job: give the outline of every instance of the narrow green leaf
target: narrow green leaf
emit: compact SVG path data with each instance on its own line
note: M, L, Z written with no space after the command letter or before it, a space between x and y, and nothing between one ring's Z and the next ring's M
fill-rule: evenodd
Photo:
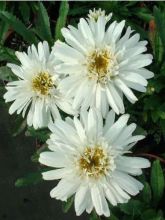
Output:
M164 13L159 10L161 9L158 9L155 5L154 10L154 15L156 24L157 30L160 36L162 42L165 48L165 27L164 29L165 25L165 15Z
M1 11L3 12L0 12L0 17L3 21L8 23L16 32L22 36L24 40L30 43L36 43L36 39L34 34L30 29L26 28L26 27L17 17L10 13L5 11Z
M23 120L19 127L18 126L18 130L17 128L16 130L13 134L14 137L22 133L25 129L27 125L26 119L24 120Z
M40 141L44 143L45 142L47 142L45 141L49 138L49 134L51 132L47 129L43 129L45 128L36 130L32 127L28 127L28 128L25 134L27 136L31 136L36 138Z
M53 40L52 38L50 26L50 22L49 17L47 11L42 2L39 2L37 9L37 17L35 30L34 30L37 34L42 40L46 40L51 44Z
M0 4L0 11L4 11L6 8L6 1L1 1Z
M143 201L146 203L150 203L151 199L151 190L150 185L146 182L145 181L143 190L142 195Z
M154 18L154 16L153 16L148 8L135 8L134 10L137 12L133 13L138 17L146 22L148 22Z
M59 15L56 25L55 34L55 38L56 40L60 39L58 40L63 40L62 34L61 33L61 29L65 26L67 19L67 17L69 9L69 5L67 1L62 1L60 6Z
M15 55L15 51L9 48L5 47L1 45L0 46L0 61L5 61L14 63L18 63L18 60Z
M30 17L30 8L27 2L23 1L19 3L19 10L22 16L22 18L24 22L28 22Z
M157 212L156 210L152 209L148 209L144 211L141 215L141 220L164 220L162 211Z
M108 220L118 220L118 219L111 211L110 218L109 216Z
M30 173L28 174L24 177L20 178L16 180L15 185L17 187L21 187L25 186L34 185L42 181L42 177L41 172L33 172L35 173Z
M5 22L3 22L0 27L0 41L3 45L6 39L6 34L9 28L9 24Z
M162 198L165 186L164 175L163 176L163 171L161 167L160 162L161 161L157 160L153 162L151 172L151 185L153 193L153 201L154 205L158 205L157 204L160 200Z
M165 111L159 111L158 109L158 114L161 119L165 119Z
M99 220L99 218L95 211L92 211L92 213L89 220Z
M145 208L142 202L138 200L132 200L134 199L130 200L128 203L124 204L121 204L120 207L121 211L125 213L126 214L133 216L136 215L140 215L141 213L144 209Z
M62 209L64 213L67 213L70 209L72 206L74 199L74 197L70 197L67 201L68 202L63 202L62 205Z
M6 66L2 66L1 68L0 66L0 79L4 81L11 81L15 79L17 79L13 73L12 72L10 68Z

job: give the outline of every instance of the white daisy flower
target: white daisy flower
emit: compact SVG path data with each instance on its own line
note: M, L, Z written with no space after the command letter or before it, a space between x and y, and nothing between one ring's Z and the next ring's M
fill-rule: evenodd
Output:
M29 47L27 53L23 52L16 52L16 56L20 61L22 65L8 64L12 71L18 78L19 80L8 83L6 87L7 91L4 96L5 101L8 102L14 101L9 110L9 113L12 114L16 111L19 115L22 111L22 116L24 117L27 111L27 124L30 126L34 125L34 128L38 128L46 126L53 120L56 118L60 118L58 107L65 112L69 114L73 114L74 112L71 106L71 101L65 98L58 88L58 86L60 79L54 70L54 66L58 64L54 57L53 53L50 53L48 44L45 40L43 43L39 43L37 48L33 45Z
M53 125L52 123L49 127L52 132L50 138L47 142L50 152L41 152L39 159L40 163L50 167L57 168L43 173L43 178L46 180L50 180L61 179L57 186L51 190L50 195L52 197L64 201L75 194L75 198L74 201L76 214L79 216L86 210L89 214L94 208L98 215L110 216L110 211L108 206L108 202L115 206L118 203L125 203L129 200L131 195L134 196L143 188L142 184L132 176L136 176L142 174L142 168L146 168L150 166L150 162L146 159L138 157L133 157L123 154L131 152L129 151L136 142L144 138L142 135L131 136L137 126L133 123L127 126L127 122L129 118L128 114L122 115L115 123L115 114L112 110L108 113L104 127L103 124L103 120L100 112L90 108L89 112L85 111L80 114L80 120L76 117L73 119L67 117L65 121L57 119Z
M105 18L107 22L111 19L112 15L112 13L111 13L108 15L105 14L105 10L102 10L100 7L97 11L95 8L93 10L89 10L88 18L93 21L97 21L100 16L106 17Z
M140 37L138 33L131 35L132 31L129 26L124 32L125 21L118 22L114 21L107 27L107 21L105 16L99 16L97 21L90 19L84 20L86 19L81 18L77 28L70 26L62 29L62 33L67 43L57 42L54 47L55 55L62 63L56 66L56 71L61 74L66 74L70 75L60 82L60 88L67 93L68 97L74 97L73 106L76 109L87 109L90 107L95 107L101 110L103 117L105 117L108 111L110 106L117 114L125 112L123 101L123 93L131 103L135 103L137 99L131 89L132 89L142 92L146 92L147 79L153 77L153 73L146 69L144 67L149 65L152 61L152 54L143 54L146 50L147 41L139 41Z

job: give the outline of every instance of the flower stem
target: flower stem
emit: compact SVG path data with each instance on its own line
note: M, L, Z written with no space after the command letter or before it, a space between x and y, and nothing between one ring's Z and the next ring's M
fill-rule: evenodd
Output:
M145 156L151 158L157 159L161 161L161 162L165 164L165 159L162 158L156 155L151 154L147 153L140 153L135 155L140 156Z

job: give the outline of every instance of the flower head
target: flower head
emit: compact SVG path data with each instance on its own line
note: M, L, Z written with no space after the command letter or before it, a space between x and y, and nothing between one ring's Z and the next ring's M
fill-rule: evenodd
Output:
M55 44L54 48L55 56L62 62L54 68L60 74L66 74L67 76L59 85L62 90L65 91L68 97L73 97L73 107L76 109L81 109L85 110L93 106L99 109L104 117L105 117L110 106L117 114L126 112L125 111L123 100L123 93L132 104L138 99L133 93L132 89L142 92L146 92L147 79L153 77L153 73L146 69L144 67L149 65L152 61L152 55L148 54L143 54L146 50L147 41L139 41L140 35L131 33L133 32L129 26L125 31L125 20L118 23L115 21L108 25L106 17L101 14L104 14L100 10L98 11L90 12L90 18L93 13L97 15L97 19L86 19L81 18L77 28L70 26L62 29L62 33L67 43L58 42Z
M112 13L111 13L108 15L105 14L105 10L102 10L100 7L97 11L95 8L93 10L89 10L88 18L93 21L96 21L97 23L97 21L100 16L105 17L105 18L107 22L111 19L112 15Z
M54 169L43 173L43 178L46 180L50 180L61 179L57 186L50 192L51 197L64 201L65 201L71 196L75 195L75 209L77 215L81 215L86 210L89 214L94 208L98 215L110 216L110 212L107 201L108 201L113 205L117 205L117 203L125 203L130 199L130 195L134 196L143 188L142 184L132 176L136 176L142 173L142 168L146 168L150 166L149 160L142 158L129 156L130 151L129 151L136 142L144 138L142 135L131 136L137 126L134 124L126 125L130 115L126 114L122 116L115 122L115 114L112 110L108 113L104 127L103 124L103 120L100 112L94 109L90 109L89 112L82 112L79 119L75 116L74 119L68 118L64 121L59 119L49 126L52 133L49 140L47 141L48 147L51 151L47 152L42 152L39 159L40 163L54 168Z
M48 43L44 41L43 43L39 43L37 48L33 45L29 47L27 53L23 52L16 52L16 56L20 61L22 65L8 64L12 71L18 78L18 80L13 82L8 83L6 87L7 91L4 96L6 102L14 101L9 110L9 114L13 114L16 110L18 115L22 112L23 118L27 111L27 123L30 127L32 125L36 128L47 126L48 124L56 118L60 117L58 107L65 112L69 114L73 114L74 112L71 106L71 100L66 98L61 92L58 87L60 80L59 75L55 72L54 68L58 62L55 58L53 54L49 52L49 48Z

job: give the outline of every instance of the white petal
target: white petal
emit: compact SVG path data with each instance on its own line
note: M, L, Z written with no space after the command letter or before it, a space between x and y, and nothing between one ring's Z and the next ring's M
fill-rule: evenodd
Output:
M59 199L63 201L67 201L67 199L75 193L79 184L81 183L77 180L62 179L55 188L50 191L50 196L53 198Z
M150 167L150 163L148 159L143 158L139 157L132 157L122 156L121 159L122 163L129 167L129 166L133 168L146 168Z
M78 134L82 142L84 142L86 139L85 131L80 121L75 117L74 118L74 124L76 128Z
M88 193L89 195L89 191L88 186L81 185L77 191L75 195L75 207L76 215L79 216L82 214L85 209L86 209L89 196Z
M116 105L117 105L120 112L122 115L125 111L125 110L124 106L123 101L114 85L112 83L110 84L109 85L109 89L112 95L114 100L115 100Z
M139 68L141 69L137 69L136 72L143 76L145 79L149 79L153 77L154 77L154 73L144 68Z
M110 215L110 213L108 205L104 195L102 189L100 189L96 186L93 186L91 189L91 193L93 204L95 208L98 215L106 215L104 216L109 217Z
M119 114L119 110L117 105L116 104L112 95L109 89L110 88L106 88L107 99L108 99L109 104L115 112L117 114Z
M64 43L60 42L62 43L60 43L57 45L56 46L55 53L56 57L64 62L68 62L77 63L80 61L78 60L83 60L84 58L83 54L82 54L73 48Z
M39 161L40 163L45 165L48 166L52 167L59 168L66 166L66 159L65 155L60 154L62 153L56 152L43 152L40 154Z
M81 18L80 21L80 23L78 25L79 29L80 29L83 36L86 40L90 42L91 45L94 46L94 43L93 36L88 24L85 19Z
M142 191L143 185L141 183L134 178L122 172L116 171L113 172L113 177L114 179L122 189L129 193L129 194L134 195L138 194L141 189Z
M104 131L105 134L109 128L114 124L115 118L115 112L112 110L108 112L105 122Z
M136 128L136 124L133 123L131 124L124 129L123 130L120 134L118 138L119 139L117 139L113 142L113 146L114 144L117 148L119 144L119 146L122 144L131 136L133 132Z
M96 113L94 109L90 109L88 115L88 133L89 137L93 140L96 140L97 134L97 118Z
M64 168L60 169L52 170L45 172L42 173L43 179L48 180L52 180L64 178L70 171L70 170L66 168Z
M117 78L114 80L116 84L121 90L125 95L131 103L134 103L138 100L131 90L132 89L129 89L121 79Z
M129 116L130 115L127 114L123 115L109 128L106 132L104 136L106 139L110 141L110 143L114 143L112 142L117 139L119 135L122 130L126 125L128 121L129 117Z

